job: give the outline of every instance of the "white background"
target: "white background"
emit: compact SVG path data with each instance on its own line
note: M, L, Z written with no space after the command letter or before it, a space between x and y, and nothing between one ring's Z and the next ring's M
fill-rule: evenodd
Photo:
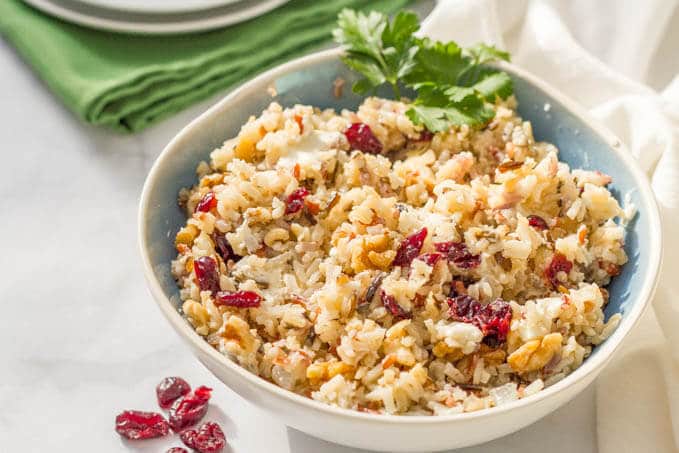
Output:
M0 41L0 298L2 305L0 320L0 452L102 452L135 451L161 452L181 442L177 439L132 443L123 442L113 430L114 416L123 409L156 410L154 387L164 375L182 375L193 385L205 384L215 389L212 406L207 418L219 421L224 428L232 452L346 453L354 450L316 440L284 426L248 404L210 375L180 342L154 304L145 287L136 242L136 208L143 181L156 155L179 129L222 95L196 106L136 136L121 136L82 124L58 102L4 41ZM465 450L471 452L596 452L595 388L591 387L570 404L527 429L486 445ZM646 80L661 88L677 70L678 33L668 35ZM625 55L607 55L605 41L610 34L598 35L596 31L582 26L578 37L590 50L631 76L632 68L625 68ZM664 57L673 45L675 59ZM679 24L676 10L672 23Z

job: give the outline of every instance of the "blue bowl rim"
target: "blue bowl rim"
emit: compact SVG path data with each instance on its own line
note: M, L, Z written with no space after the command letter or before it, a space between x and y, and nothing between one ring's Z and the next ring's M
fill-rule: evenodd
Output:
M271 85L278 77L329 61L339 59L343 49L334 48L301 57L267 71L237 88L183 128L160 153L149 172L142 191L138 215L138 236L145 277L150 290L161 311L181 336L206 355L265 392L301 405L311 410L323 412L331 415L371 422L398 424L443 424L462 419L467 420L491 416L537 403L555 396L570 386L601 370L609 361L624 339L638 322L649 305L657 287L662 257L662 231L658 206L649 182L623 143L607 128L592 118L583 108L546 82L510 63L501 62L496 65L513 76L521 78L548 94L568 111L587 125L608 144L615 157L621 160L632 175L642 203L636 207L648 216L650 229L649 265L642 280L642 290L611 336L597 347L598 353L586 359L581 366L560 381L531 396L500 406L473 412L449 415L431 416L420 415L410 416L383 414L369 414L328 405L285 389L265 380L241 367L209 345L190 325L177 310L165 294L155 273L148 254L147 229L147 211L151 205L150 194L156 180L160 178L161 163L169 159L180 150L203 121L218 113L229 109L230 104L250 95L251 91Z

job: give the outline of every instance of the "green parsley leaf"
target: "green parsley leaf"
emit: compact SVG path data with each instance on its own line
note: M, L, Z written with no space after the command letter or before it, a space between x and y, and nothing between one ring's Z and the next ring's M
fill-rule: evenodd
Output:
M441 132L447 130L452 126L483 124L493 118L494 110L489 106L475 89L466 87L449 86L442 90L431 85L427 85L422 87L418 97L406 114L415 124L422 124L429 130L433 132Z
M381 85L386 82L392 86L397 97L400 98L398 81L410 73L415 64L414 57L418 49L414 44L413 33L419 29L418 17L413 12L400 12L390 24L386 16L376 12L366 14L347 9L343 9L338 16L338 27L333 32L335 40L346 47L346 54L342 59L349 67L362 74L365 78L354 85L353 90L359 93L364 93Z
M480 43L465 50L467 55L471 57L475 65L479 65L498 60L510 61L510 55L508 52L500 50L493 46L482 43Z
M426 38L417 40L419 50L416 55L416 66L411 73L405 80L407 84L416 88L420 84L430 82L437 84L450 85L456 85L458 77L469 65L467 59L463 58L462 53L462 49L454 42L444 43L432 41Z
M399 83L416 90L417 96L406 113L415 124L423 125L433 132L445 131L451 127L464 124L475 126L484 124L494 116L492 105L499 99L505 99L513 93L512 81L508 74L487 64L497 60L509 60L509 53L483 43L464 49L453 42L444 43L414 36L419 27L417 16L411 12L399 12L390 23L385 15L374 12L367 14L345 9L338 15L338 27L333 33L336 41L345 46L346 53L342 60L351 68L364 77L353 85L354 92L364 94L386 83L392 86L396 98L400 99Z
M513 84L512 80L506 72L491 72L473 85L471 86L486 99L490 101L494 101L496 96L504 100L513 94Z
M384 15L373 11L367 15L348 9L343 9L338 16L338 28L333 30L333 34L337 43L347 46L348 53L359 54L364 54L378 60L381 58L381 35L387 24L387 20Z

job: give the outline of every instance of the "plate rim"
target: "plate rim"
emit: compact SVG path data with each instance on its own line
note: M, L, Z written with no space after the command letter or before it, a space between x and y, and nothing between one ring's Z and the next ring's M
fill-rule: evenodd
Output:
M176 16L166 21L158 20L153 22L140 20L132 21L110 17L99 17L47 0L22 0L28 5L53 17L72 23L93 29L142 35L161 35L207 31L232 25L257 17L283 5L290 0L262 0L241 10L218 13L219 9L207 10L205 17L182 20ZM227 5L226 8L233 7L233 5ZM158 18L163 16L149 16Z
M197 7L185 5L178 5L168 9L164 9L155 7L147 8L143 7L147 2L136 2L137 4L130 2L125 6L117 7L112 4L110 4L111 0L104 0L102 4L95 0L70 0L74 3L89 7L123 14L128 13L156 15L178 14L187 13L193 13L232 5L245 2L245 0L201 0L209 4Z

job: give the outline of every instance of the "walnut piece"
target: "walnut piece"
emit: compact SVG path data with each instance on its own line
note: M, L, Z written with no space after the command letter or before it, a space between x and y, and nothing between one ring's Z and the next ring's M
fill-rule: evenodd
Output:
M541 338L528 341L511 354L507 359L507 363L516 371L521 373L535 371L542 368L561 350L562 336L560 333L551 333Z

